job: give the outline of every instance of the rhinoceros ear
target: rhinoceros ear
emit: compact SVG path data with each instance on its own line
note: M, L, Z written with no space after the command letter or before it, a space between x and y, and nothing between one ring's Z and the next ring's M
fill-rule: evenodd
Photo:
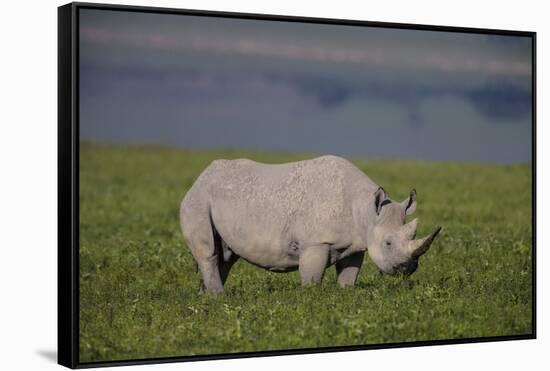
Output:
M404 210L406 215L411 215L416 209L416 190L412 189L409 196L401 204Z
M385 200L387 199L387 195L382 187L379 187L375 193L374 194L374 204L375 210L377 215L380 215L380 212Z

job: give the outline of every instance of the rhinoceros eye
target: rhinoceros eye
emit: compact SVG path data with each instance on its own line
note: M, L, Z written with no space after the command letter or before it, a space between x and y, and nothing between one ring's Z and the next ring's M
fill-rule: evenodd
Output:
M392 245L390 241L385 241L385 245L386 247L390 247Z

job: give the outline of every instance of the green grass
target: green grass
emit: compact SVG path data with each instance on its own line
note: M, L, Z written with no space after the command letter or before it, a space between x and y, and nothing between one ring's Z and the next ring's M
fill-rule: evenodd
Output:
M199 276L195 271L192 257L182 238L178 221L178 210L181 199L199 174L213 159L246 157L265 162L284 162L313 157L309 155L237 151L175 150L155 147L80 145L80 362L318 347L528 334L532 327L531 308L532 304L531 165L495 165L358 160L354 162L395 199L404 199L413 186L418 190L419 235L427 234L437 223L445 227L430 250L421 260L417 272L408 278L381 275L367 256L355 289L341 289L336 285L334 268L329 268L321 287L300 287L298 273L271 273L240 260L234 267L227 282L225 294L215 297L197 295Z

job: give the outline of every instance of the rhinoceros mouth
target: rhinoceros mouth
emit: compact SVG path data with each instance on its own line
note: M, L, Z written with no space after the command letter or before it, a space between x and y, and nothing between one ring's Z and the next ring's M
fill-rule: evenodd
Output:
M417 270L418 266L418 259L414 259L410 261L400 264L394 267L394 271L399 274L401 274L407 276L411 275L413 273Z

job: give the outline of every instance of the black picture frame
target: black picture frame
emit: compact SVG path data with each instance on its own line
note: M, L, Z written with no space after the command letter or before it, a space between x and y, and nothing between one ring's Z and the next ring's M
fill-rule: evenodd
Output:
M76 2L58 7L58 363L69 368L81 368L129 365L255 357L391 348L517 340L536 339L536 154L536 32L410 24L289 16L178 9ZM332 347L220 354L212 354L200 356L183 356L147 359L137 359L84 363L79 362L79 156L79 15L80 9L113 10L131 12L160 13L185 15L309 23L336 25L347 25L450 32L524 36L532 39L532 144L531 162L532 166L532 278L533 299L532 304L532 330L530 334L507 336L455 339Z

